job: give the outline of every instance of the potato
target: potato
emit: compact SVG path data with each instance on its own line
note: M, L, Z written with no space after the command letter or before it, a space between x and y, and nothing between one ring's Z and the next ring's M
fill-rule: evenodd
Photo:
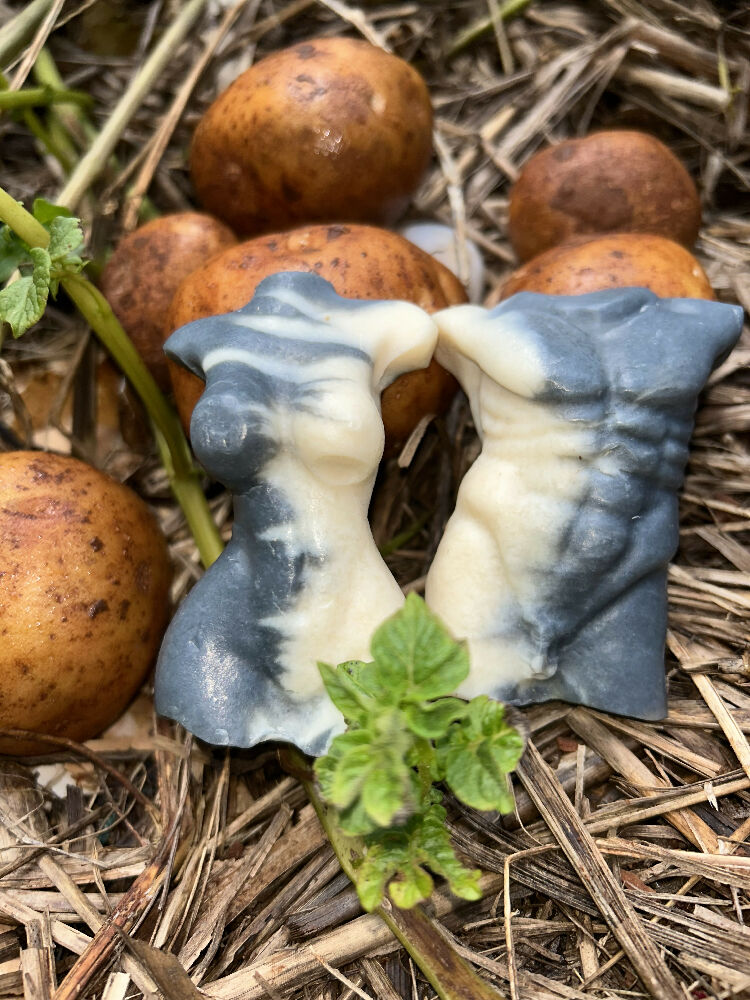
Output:
M100 286L117 316L162 390L167 391L170 387L166 358L163 352L163 333L166 314L175 291L182 279L222 250L238 241L229 228L209 215L195 212L183 212L164 216L143 225L122 239L102 272Z
M77 459L38 452L20 451L0 454L0 550L3 554L0 576L0 728L19 728L81 740L92 738L118 717L141 685L159 647L167 619L171 569L165 541L146 505L130 490ZM14 754L44 752L51 748L45 743L0 739L0 753Z
M428 91L420 75L405 62L364 41L338 37L303 42L266 57L238 77L213 103L196 128L191 151L191 172L197 197L204 207L231 225L237 232L248 236L319 221L392 223L403 213L429 162L431 151L432 112Z
M430 312L466 301L466 290L453 273L428 254L396 234L373 227L357 225L308 226L285 233L256 238L229 249L186 278L178 288L168 313L167 330L171 331L195 319L232 311L248 303L261 279L282 271L314 272L332 283L338 294L353 299L399 299L413 302ZM453 377L433 360L426 370L404 374L382 393L382 409L388 447L393 447L405 440L424 414L444 412L458 387ZM204 382L178 364L169 362L176 404L186 430L194 407L203 391Z
M638 131L605 131L554 145L534 155L525 165L511 192L509 211L509 233L512 245L521 260L525 261L577 235L613 232L641 232L661 235L689 247L693 247L700 226L701 212L697 190L689 174L667 147L653 136Z
M620 233L593 238L580 237L561 246L553 247L515 271L502 289L501 298L505 299L518 292L527 291L561 295L573 295L604 289L634 286L649 288L659 296L714 299L714 293L701 266L689 251L673 241L660 236L636 233Z

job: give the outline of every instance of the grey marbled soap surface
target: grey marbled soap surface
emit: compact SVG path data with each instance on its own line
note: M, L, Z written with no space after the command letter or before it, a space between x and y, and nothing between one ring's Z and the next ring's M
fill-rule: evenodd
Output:
M291 741L307 753L320 754L344 721L323 690L316 663L367 657L371 632L404 601L400 590L376 549L367 521L367 510L384 439L378 394L402 371L426 366L434 350L437 328L421 309L408 303L346 300L315 274L289 273L265 279L248 305L234 313L197 321L176 331L167 342L166 353L206 380L206 388L192 416L191 438L195 454L209 473L235 493L235 526L227 549L183 601L167 632L157 664L155 699L158 712L176 719L197 736L215 744L245 746L272 739Z
M426 599L456 635L468 639L472 673L460 692L469 697L482 692L516 705L558 698L621 714L656 720L665 714L664 655L667 610L666 568L678 544L678 490L682 482L698 395L712 369L729 353L741 332L742 309L709 301L659 298L645 289L625 289L567 297L519 293L491 311L472 306L458 306L435 315L440 331L437 359L457 377L467 393L484 449L461 483L457 503L427 578Z

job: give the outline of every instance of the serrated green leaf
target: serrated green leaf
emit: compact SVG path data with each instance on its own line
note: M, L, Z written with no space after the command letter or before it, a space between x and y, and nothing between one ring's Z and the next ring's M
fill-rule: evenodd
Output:
M371 710L374 706L373 699L362 689L358 686L347 669L348 664L342 664L335 668L321 662L318 666L325 688L331 700L342 714L348 723L354 722L362 726L366 725Z
M406 809L412 812L410 770L404 762L394 754L383 755L381 766L370 770L361 787L361 800L366 813L379 827L388 827L397 815Z
M412 593L407 596L404 606L398 612L379 627L373 636L371 650L376 665L375 673L378 684L386 690L393 691L410 701L418 702L447 695L454 691L469 672L468 655L464 645L456 642L419 596Z
M457 698L442 698L433 702L410 703L405 706L403 710L406 721L411 731L427 740L435 739L445 734L451 723L463 717L467 710L467 703Z
M0 283L4 283L22 263L30 260L28 245L23 241L6 225L0 228Z
M43 198L36 198L33 203L32 210L32 214L36 220L46 227L55 219L59 217L64 217L68 218L72 217L72 212L64 206L54 204Z
M357 836L362 837L373 833L378 830L378 827L366 813L360 799L358 799L347 810L341 811L338 815L338 822L340 827L344 833L350 836Z
M523 751L523 741L519 733L505 722L503 706L481 695L469 703L466 715L458 722L452 725L448 733L437 745L439 767L453 793L464 803L476 809L485 810L509 811L512 807L506 776L516 765Z
M40 248L30 248L29 255L35 266L32 274L16 280L0 292L0 319L10 325L14 337L18 337L41 318L48 298L50 281L50 259L46 251Z
M466 868L455 854L449 832L446 826L447 813L441 805L435 805L426 812L418 828L419 846L421 856L430 869L447 880L451 891L461 898L476 900L481 898L482 893L479 881L481 874L479 870Z
M430 875L419 865L412 865L404 872L398 880L394 880L389 883L388 892L394 903L402 909L409 909L429 898L433 888L433 881Z
M47 249L51 262L50 291L56 296L60 280L69 275L79 273L85 265L81 257L73 252L83 243L83 233L78 219L61 216L56 216L49 225L50 241Z
M395 705L398 699L394 693L383 688L378 682L375 662L350 661L339 666L347 670L356 684L369 695L378 700L381 705Z

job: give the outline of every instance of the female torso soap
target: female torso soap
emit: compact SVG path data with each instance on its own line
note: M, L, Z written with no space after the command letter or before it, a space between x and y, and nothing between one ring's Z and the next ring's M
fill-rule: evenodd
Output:
M378 553L367 522L367 510L384 439L378 401L381 390L404 371L428 365L435 344L437 328L420 308L406 303L353 301L340 298L328 283L309 273L275 275L262 282L250 304L235 313L196 321L175 332L165 346L169 355L206 380L206 389L192 416L191 437L195 453L208 472L235 493L235 523L229 547L185 599L167 633L158 662L155 691L157 709L209 742L247 747L268 738L292 742L308 753L320 753L344 721L324 693L316 664L367 656L372 631L403 602L401 591Z
M712 369L738 339L742 310L704 300L660 299L642 288L567 297L521 293L493 310L461 305L435 315L440 332L437 359L458 378L467 393L484 448L461 484L456 505L427 578L426 600L458 638L468 639L472 671L461 692L467 696L483 693L516 704L559 698L623 714L659 719L665 712L663 655L666 626L666 568L678 542L677 490L681 485L698 393Z

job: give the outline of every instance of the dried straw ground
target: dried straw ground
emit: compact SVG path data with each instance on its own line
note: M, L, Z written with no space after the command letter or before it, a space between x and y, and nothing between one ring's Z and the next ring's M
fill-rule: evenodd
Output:
M750 606L750 463L748 455L750 335L710 382L699 416L682 503L681 549L670 571L669 718L649 725L554 703L525 711L532 744L516 781L517 815L505 820L453 806L452 826L461 851L485 872L485 901L467 906L438 893L430 909L437 927L504 997L750 997L750 852L750 701L747 610ZM359 11L337 0L262 0L208 5L127 122L111 122L110 111L163 31L185 6L174 2L60 2L4 67L11 82L33 77L46 44L67 83L92 95L92 109L80 115L62 107L54 126L71 161L81 157L95 130L113 129L116 160L100 156L96 176L84 173L76 197L98 256L135 220L144 192L159 211L184 209L190 197L184 154L194 122L220 86L266 52L311 35L358 33L413 60L428 79L437 113L436 162L414 205L414 214L450 220L485 251L490 297L513 265L505 224L509 185L527 156L549 141L608 126L643 127L668 141L700 181L706 218L697 250L721 298L750 307L750 144L747 137L750 19L746 5L698 0L597 0L563 3L486 0L368 3ZM377 916L363 916L297 780L282 773L274 748L224 754L196 744L172 724L153 719L147 691L118 728L82 749L59 747L40 772L33 761L3 764L0 798L0 996L44 1000L79 996L195 998L195 987L215 1000L262 998L429 998L434 994ZM197 557L169 493L138 408L72 311L61 304L26 339L5 345L0 368L4 447L29 443L82 454L136 487L158 510L177 566L175 599L199 573ZM446 421L433 424L409 452L383 469L373 505L374 530L402 584L419 589L460 479L477 451L467 407L458 402ZM0 182L18 197L55 196L67 181L59 160L38 148L27 118L0 118ZM227 497L214 490L215 514L229 532ZM28 5L0 3L0 22Z

